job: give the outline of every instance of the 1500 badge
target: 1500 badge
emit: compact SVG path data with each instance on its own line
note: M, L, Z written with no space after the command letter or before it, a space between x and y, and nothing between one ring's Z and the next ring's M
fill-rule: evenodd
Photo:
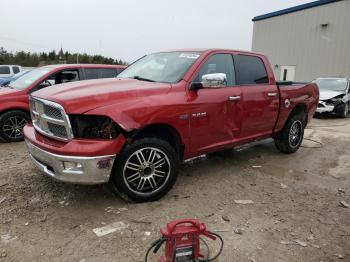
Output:
M193 117L203 117L207 116L207 113L205 112L201 112L197 113L193 113L192 116Z

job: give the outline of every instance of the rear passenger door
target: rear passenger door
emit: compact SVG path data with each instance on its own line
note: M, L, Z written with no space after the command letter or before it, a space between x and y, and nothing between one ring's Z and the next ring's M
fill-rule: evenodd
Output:
M90 79L110 78L112 78L116 77L118 73L116 69L112 68L85 68L83 69L84 71L85 79L89 80Z
M269 79L265 64L261 58L257 56L239 54L234 56L234 60L236 72L236 83L241 87L242 93L241 101L242 103L243 118L241 132L241 138L252 138L271 134L278 117L279 105L279 95L277 85L269 83Z

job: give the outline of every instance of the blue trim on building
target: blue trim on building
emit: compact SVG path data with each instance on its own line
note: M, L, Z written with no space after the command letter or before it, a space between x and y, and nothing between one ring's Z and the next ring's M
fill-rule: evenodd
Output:
M317 1L316 1L304 4L289 8L277 11L262 15L254 17L252 20L253 22L262 20L270 18L287 14L303 10L316 7L319 6L332 3L334 2L343 1L341 0L319 0Z

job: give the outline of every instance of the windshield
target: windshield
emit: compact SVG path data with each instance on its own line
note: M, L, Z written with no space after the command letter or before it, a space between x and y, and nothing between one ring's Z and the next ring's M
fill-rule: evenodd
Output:
M346 90L347 86L347 79L343 78L338 78L340 79L317 79L314 81L318 86L320 90L338 91L342 92Z
M21 90L26 88L53 69L47 67L45 68L41 68L35 69L23 75L14 81L9 84L9 87L12 88Z
M12 76L12 79L16 80L17 79L23 75L29 72L29 70L23 70L18 73Z
M146 81L156 82L175 83L181 80L184 75L187 71L194 63L200 55L200 53L184 52L166 52L162 53L157 53L148 55L142 58L131 65L118 75L118 78L131 78Z

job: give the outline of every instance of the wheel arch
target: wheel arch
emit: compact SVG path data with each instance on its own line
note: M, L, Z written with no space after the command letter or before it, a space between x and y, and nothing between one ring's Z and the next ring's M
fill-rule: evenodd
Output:
M27 110L23 108L17 107L14 108L8 108L1 111L0 112L0 116L5 113L13 111L20 111L29 115L30 118L30 112Z
M295 115L301 113L305 115L305 125L308 121L308 109L306 104L304 103L300 103L296 105L295 105L291 112L290 113L286 122L287 123L290 118Z
M153 137L162 139L168 142L175 150L178 153L179 159L183 159L184 151L184 145L180 135L176 128L168 124L160 123L153 123L133 131L128 134L129 135L128 139L130 143L138 139L144 138L147 137Z

